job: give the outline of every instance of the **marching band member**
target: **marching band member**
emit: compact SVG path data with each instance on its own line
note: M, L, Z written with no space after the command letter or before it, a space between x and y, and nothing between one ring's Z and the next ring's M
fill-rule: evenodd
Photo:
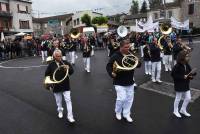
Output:
M58 116L59 118L63 118L63 110L64 110L62 106L62 94L64 97L64 101L65 99L68 114L67 117L69 122L71 123L75 122L73 115L72 108L71 96L69 95L71 94L70 89L70 83L69 76L68 76L60 83L54 84L53 89L53 91L57 106ZM69 75L72 75L74 71L70 63L62 60L62 52L58 49L56 49L53 53L54 61L51 62L48 66L45 73L45 76L50 76L51 80L53 77L53 75L56 69L60 66L64 64L65 64L65 69L68 69L69 71ZM65 70L64 69L60 69L56 75L57 79L62 79Z
M161 59L162 59L160 55L161 55L161 49L159 45L158 46L157 38L154 37L153 42L150 46L151 63L152 65L152 74L151 72L152 78L152 82L156 82L156 81L160 83L163 81L160 80L161 74Z
M167 35L164 35L164 36L161 40L160 42L163 47L163 51L164 55L163 58L163 62L165 67L165 71L171 71L172 69L172 48L173 46L171 42L171 39L167 39Z
M188 117L192 116L187 112L187 107L191 99L191 94L189 86L190 80L194 79L193 78L196 74L195 72L191 71L191 68L188 62L189 62L189 57L187 52L185 51L180 51L177 57L177 63L173 68L171 75L173 77L174 83L174 88L176 92L176 96L174 102L174 109L173 113L176 117L181 118L181 117L180 113ZM179 114L179 104L181 100L182 96L184 96L183 104L182 105Z
M181 42L181 38L178 38L174 46L173 47L173 54L174 64L175 66L177 62L176 61L178 53L184 49L180 46L182 46Z
M146 44L144 48L143 49L144 57L143 57L145 65L145 74L147 75L151 75L151 58L149 44Z
M85 70L89 73L90 71L90 67L91 69L90 64L90 60L92 48L90 44L90 41L86 36L84 40L83 53L83 58L84 66Z
M114 40L111 36L108 42L109 56L110 57L117 51L119 50L119 46L117 42L115 42L115 38Z
M72 65L76 65L75 64L76 55L75 54L77 43L76 39L74 39L72 38L70 46L71 45L72 45L69 50L70 61Z
M133 103L134 97L134 79L133 81L134 70L124 71L123 70L117 71L113 68L115 62L116 62L121 65L122 63L122 57L123 59L124 55L129 54L130 43L126 40L124 40L120 42L120 46L119 51L118 51L112 55L106 67L108 74L113 78L113 82L117 95L116 103L115 108L116 118L117 120L121 120L122 118L122 113L127 122L133 122L133 120L131 117L131 108Z
M41 43L41 50L42 62L45 62L45 57L47 57L48 48L48 44L47 40L43 40Z

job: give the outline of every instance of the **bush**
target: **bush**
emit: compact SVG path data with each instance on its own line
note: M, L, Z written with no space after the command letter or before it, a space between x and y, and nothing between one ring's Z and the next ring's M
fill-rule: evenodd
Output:
M193 27L191 33L191 34L195 35L193 34L200 34L200 28Z

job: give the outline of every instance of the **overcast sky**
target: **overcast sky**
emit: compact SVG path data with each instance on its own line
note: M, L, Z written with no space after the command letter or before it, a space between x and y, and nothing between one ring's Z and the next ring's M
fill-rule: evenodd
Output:
M104 13L105 15L110 14L125 12L128 12L130 8L132 0L32 0L33 2L33 8L34 14L35 16L38 12L39 11L40 16L45 15L52 15L61 14L65 12L71 13L72 12L89 9L89 10L93 9L92 10L98 9L95 11Z
M129 10L132 2L132 0L32 0L33 2L32 6L33 8L33 15L36 17L40 17L49 16L67 13L75 13L75 11L86 10L91 10L99 12L104 13L104 15L108 15L112 14L121 13L123 12L128 13ZM145 0L137 0L140 2L138 3L142 3ZM172 0L166 0L169 1L174 1Z

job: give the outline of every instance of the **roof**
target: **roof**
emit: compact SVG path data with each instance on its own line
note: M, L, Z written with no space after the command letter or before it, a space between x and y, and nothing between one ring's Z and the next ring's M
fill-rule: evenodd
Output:
M147 18L147 14L145 13L141 14L127 15L125 16L124 20L130 20L134 19Z
M73 14L71 12L70 14L66 14L55 16L46 17L42 18L33 18L33 23L46 23L50 20L66 20L67 18L67 20L71 19L71 18Z

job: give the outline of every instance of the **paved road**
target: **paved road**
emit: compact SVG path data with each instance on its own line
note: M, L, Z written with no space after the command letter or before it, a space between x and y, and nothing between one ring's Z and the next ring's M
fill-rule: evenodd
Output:
M197 99L194 103L190 103L189 110L192 115L192 117L188 119L177 119L172 116L173 102L173 98L146 90L140 88L136 90L134 105L132 110L134 122L130 125L124 121L118 122L115 118L114 114L115 92L113 89L112 81L107 74L105 68L108 58L105 51L101 50L98 50L92 60L92 69L90 74L86 73L83 68L83 63L80 52L78 55L79 57L74 68L76 72L71 76L72 98L74 115L77 123L71 126L65 119L58 119L57 117L55 101L52 94L44 89L42 83L44 72L46 67L44 66L32 68L0 68L0 106L1 104L0 117L1 121L0 126L0 134L64 134L68 133L73 134L122 134L168 134L170 133L175 134L179 133L184 134L198 134L200 131L199 125L200 115L200 99ZM14 67L39 66L41 59L37 57L25 58L14 60L1 64L1 66L10 67ZM135 79L139 85L144 83L150 80L150 78L143 75L144 73L144 68L143 67L135 71ZM200 66L199 58L200 49L200 45L194 44L195 49L192 53L191 65L196 67ZM200 74L192 82L190 86L198 89L200 86ZM162 72L162 80L170 82L172 81L169 73ZM198 75L200 73L198 69Z

